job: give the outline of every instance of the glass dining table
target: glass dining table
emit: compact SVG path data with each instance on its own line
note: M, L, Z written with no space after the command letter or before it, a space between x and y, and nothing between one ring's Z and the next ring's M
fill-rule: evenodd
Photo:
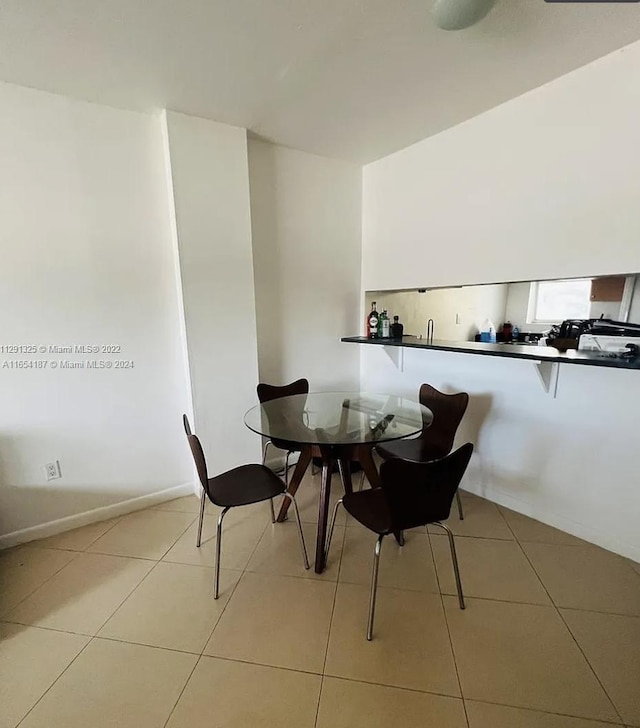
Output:
M379 476L371 451L378 444L416 435L431 424L434 416L429 409L414 401L393 395L359 392L323 392L283 397L258 405L247 412L243 421L249 429L267 438L295 443L301 452L288 488L294 495L313 457L322 458L322 471L316 543L315 570L319 574L325 569L325 546L331 488L331 475L337 463L346 493L352 491L350 463L358 460L372 487L380 487ZM278 516L278 521L285 520L289 501L285 498Z

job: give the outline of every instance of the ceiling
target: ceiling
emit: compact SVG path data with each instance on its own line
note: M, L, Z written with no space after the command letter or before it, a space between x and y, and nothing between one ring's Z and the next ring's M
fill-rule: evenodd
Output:
M465 120L640 38L640 6L633 3L547 3L542 0L500 0L484 21L465 31L447 32L436 28L430 16L431 0L0 0L0 79L123 108L146 110L164 107L245 127L265 138L295 148L361 163L372 161Z

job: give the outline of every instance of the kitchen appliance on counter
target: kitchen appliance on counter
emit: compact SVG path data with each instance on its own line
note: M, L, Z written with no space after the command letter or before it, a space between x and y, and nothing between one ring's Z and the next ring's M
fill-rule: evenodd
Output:
M582 334L579 339L578 350L585 351L604 352L628 355L628 351L634 351L633 347L640 349L640 336L614 336L598 334Z
M609 319L599 318L601 319L571 319L563 321L555 337L551 337L548 341L550 345L560 349L575 348L579 350L613 354L620 356L635 356L640 349L640 324L616 321Z

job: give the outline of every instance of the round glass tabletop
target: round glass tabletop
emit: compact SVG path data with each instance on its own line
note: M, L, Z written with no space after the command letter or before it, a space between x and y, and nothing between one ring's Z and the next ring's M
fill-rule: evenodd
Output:
M244 421L247 427L257 433L275 440L284 440L300 444L321 445L352 445L390 441L414 435L432 423L433 415L429 409L412 400L390 395L360 392L325 392L282 397L252 408L245 415Z

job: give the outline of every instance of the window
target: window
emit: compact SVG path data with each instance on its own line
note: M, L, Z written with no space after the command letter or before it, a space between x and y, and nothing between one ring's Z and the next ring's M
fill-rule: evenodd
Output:
M590 314L591 279L579 279L577 280L540 281L531 284L527 319L527 323L558 323L566 319L580 319L589 318Z

